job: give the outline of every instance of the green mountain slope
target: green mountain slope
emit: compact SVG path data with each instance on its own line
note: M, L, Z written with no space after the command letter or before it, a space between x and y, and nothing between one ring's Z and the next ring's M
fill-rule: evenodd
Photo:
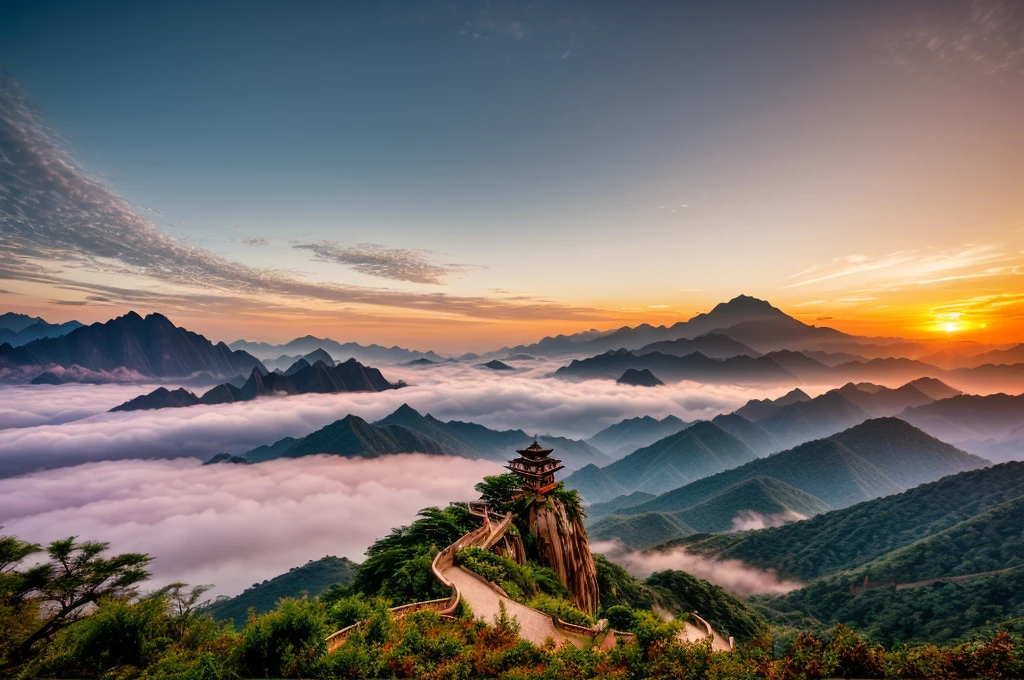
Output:
M451 455L505 461L515 457L515 450L524 448L530 444L532 437L522 430L497 431L475 423L456 421L444 422L429 414L423 415L404 403L399 409L375 424L380 425L399 425L424 435L437 442ZM567 469L579 469L589 464L604 465L612 461L603 452L583 441L547 435L538 438L539 444L556 450L555 456L563 461Z
M718 557L739 559L758 567L775 569L785 577L807 580L858 568L944 532L1024 495L1024 462L1012 462L947 477L893 496L881 498L782 527L742 533L692 537L674 541L670 545L685 545L689 551ZM983 535L971 530L969 541L979 542ZM1009 561L985 561L984 565L1001 564L1011 566ZM926 572L907 571L909 579Z
M930 482L943 476L984 466L989 462L951 447L896 418L881 418L870 420L829 438L812 441L695 482L628 509L629 515L650 511L671 512L686 509L741 481L759 476L775 478L818 498L834 508L842 508L860 502L896 493L914 485Z
M284 452L283 457L292 458L322 453L326 453L351 457L376 457L389 454L414 452L441 455L446 453L442 446L434 440L401 426L395 425L376 426L354 415L349 415L344 418L321 429L299 440Z
M593 542L620 540L625 547L632 549L644 549L681 536L688 536L698 532L673 515L653 512L635 516L625 515L608 515L588 529L588 537Z
M769 433L760 426L737 414L720 414L710 421L745 444L758 456L764 456L782 449L782 445Z
M683 571L662 571L651 575L644 584L674 602L676 611L694 611L711 624L717 631L726 636L733 636L740 640L749 640L767 631L767 626L763 617L750 605L718 586L693 576Z
M839 622L852 627L872 642L890 645L898 642L944 644L968 639L981 631L1016 627L1024 617L1024 568L961 581L941 581L918 587L872 589L859 594L851 593L846 579L835 578L819 581L784 596L752 598L758 609L772 620L782 622L796 618L817 622L821 632Z
M588 443L607 453L613 459L620 458L642 447L647 446L665 437L676 433L691 425L675 416L669 415L661 420L648 416L625 419L602 430L587 440Z
M637 515L611 514L593 523L588 530L590 536L604 540L619 539L628 547L634 549L646 549L676 538L683 537L699 532L720 532L733 530L735 519L742 527L743 521L758 523L790 522L830 511L829 506L819 499L773 478L756 477L735 485L690 508L669 513L650 512Z
M668 436L649 446L643 448L601 469L608 477L628 492L639 491L659 493L743 464L755 458L756 454L739 440L709 421L701 421L675 434ZM587 478L573 474L565 480L567 486L575 488L592 503L610 500L609 496L601 494L598 489L586 486Z
M774 519L778 521L799 519L814 516L832 510L829 506L818 498L775 479L764 477L756 477L733 486L690 508L678 512L673 515L701 532L717 532L728 531L734 528L734 520L743 512L756 514L770 521Z
M807 401L798 401L782 408L772 415L756 422L784 446L791 446L815 439L829 436L866 420L870 417L868 413L846 399L837 392L833 391Z
M327 556L318 560L313 561L259 584L255 584L236 597L216 600L206 610L217 620L232 620L237 628L242 628L247 621L249 609L253 609L258 614L273 610L281 598L297 598L305 594L311 597L317 596L334 584L348 585L354 577L358 565L346 558Z

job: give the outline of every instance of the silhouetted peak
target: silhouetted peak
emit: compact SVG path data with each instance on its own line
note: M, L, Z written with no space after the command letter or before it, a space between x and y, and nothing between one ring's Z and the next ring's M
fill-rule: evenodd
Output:
M394 416L413 416L417 418L422 418L423 416L416 410L406 403L404 403L397 409L391 414Z

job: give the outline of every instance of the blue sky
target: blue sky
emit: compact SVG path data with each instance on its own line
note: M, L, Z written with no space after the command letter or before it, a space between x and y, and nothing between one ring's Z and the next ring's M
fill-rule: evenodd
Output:
M864 325L880 315L890 327L961 298L941 280L909 296L901 283L933 269L987 284L962 302L1012 289L1021 259L1021 186L1022 12L1011 3L491 3L6 3L0 13L0 63L47 125L47 138L164 236L216 258L316 284L399 291L404 296L446 296L523 309L495 321L462 305L430 310L251 289L209 290L274 306L262 314L249 304L243 316L228 320L215 304L206 316L189 303L189 287L135 261L129 271L103 263L75 261L77 290L23 277L0 283L7 307L100 319L138 305L167 308L214 335L286 335L301 326L325 332L341 326L362 340L409 336L519 339L536 333L685 317L742 291L780 301L811 319L826 315ZM89 301L85 288L98 283L142 290L179 286L176 299L118 297L110 290Z

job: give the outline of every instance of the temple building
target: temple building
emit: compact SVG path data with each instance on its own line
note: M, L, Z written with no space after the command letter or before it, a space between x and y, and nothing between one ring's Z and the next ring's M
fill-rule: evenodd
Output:
M540 495L551 491L556 485L554 477L555 473L564 468L560 460L551 458L552 449L545 449L540 446L535 437L533 443L525 449L516 451L520 456L510 461L505 467L521 479L521 488L525 491Z

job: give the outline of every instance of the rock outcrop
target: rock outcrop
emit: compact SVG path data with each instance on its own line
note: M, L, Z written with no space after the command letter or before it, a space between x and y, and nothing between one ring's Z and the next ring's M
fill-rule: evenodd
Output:
M577 509L568 509L562 500L552 495L535 496L518 524L524 535L523 539L528 556L535 561L554 570L567 588L571 599L580 610L593 614L597 612L600 602L596 570L582 516Z

